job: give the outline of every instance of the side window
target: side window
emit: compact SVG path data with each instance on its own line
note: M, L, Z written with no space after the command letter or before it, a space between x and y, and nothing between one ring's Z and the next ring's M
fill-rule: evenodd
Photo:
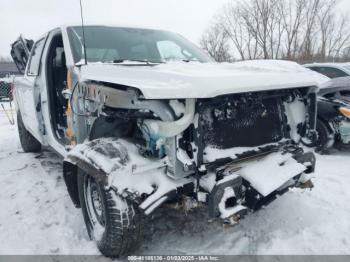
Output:
M326 67L320 67L318 71L320 73L325 75L330 78L334 78L343 77L349 76L344 72L336 68Z
M42 38L36 42L33 48L29 64L28 71L28 75L38 75L39 71L41 57L44 46L45 40L45 38Z
M309 69L320 73L320 69L317 67L309 67Z
M350 97L350 90L345 90L347 91L340 91L340 93L343 97L344 96Z
M333 93L329 93L331 94L327 94L323 95L324 97L330 99L330 98L334 98L335 96L335 94Z
M157 47L161 57L164 60L169 60L188 59L183 52L180 46L179 46L175 43L171 41L161 41L157 42Z

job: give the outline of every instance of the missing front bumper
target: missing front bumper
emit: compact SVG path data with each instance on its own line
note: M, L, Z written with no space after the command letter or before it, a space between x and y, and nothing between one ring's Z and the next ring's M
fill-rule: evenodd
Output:
M302 187L310 185L310 180L315 168L315 157L313 153L304 153L302 149L296 148L291 153L286 150L283 152L273 153L248 164L241 163L241 168L236 167L234 170L232 166L228 169L221 171L224 174L211 174L222 179L215 179L215 184L209 194L208 198L209 214L211 218L219 217L223 218L234 217L240 217L242 212L246 213L246 210L256 210L274 200L276 196L287 192L290 187Z

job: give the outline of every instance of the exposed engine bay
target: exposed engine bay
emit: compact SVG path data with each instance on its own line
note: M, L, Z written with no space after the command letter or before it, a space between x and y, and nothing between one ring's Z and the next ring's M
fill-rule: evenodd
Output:
M72 118L84 116L86 129L78 128L73 130L87 130L86 134L76 134L71 142L80 144L67 156L67 161L76 163L82 160L92 165L84 165L88 169L97 169L106 179L106 185L111 186L120 194L139 202L141 208L148 214L164 202L176 199L183 194L191 196L200 201L208 203L213 217L222 217L231 216L236 212L256 208L278 192L282 192L288 187L304 183L310 179L307 175L313 172L316 158L311 154L305 154L297 144L302 137L312 138L314 134L316 103L316 98L313 87L226 95L209 99L147 100L142 98L142 94L133 88L121 86L107 86L101 83L86 83L72 89L72 100L76 100L72 109ZM123 186L111 183L121 172L126 176L146 177L150 174L149 188L133 188L132 183L128 186ZM115 165L106 170L96 159L111 163L115 152L125 152L133 153L133 157L124 157L122 163L114 161ZM166 175L167 190L160 188L154 177L154 171L160 177ZM96 144L82 143L87 137L92 141L98 140L100 144L106 144L103 151L96 149ZM272 156L274 164L268 168L261 166L260 170L269 170L263 174L256 170ZM255 165L257 169L249 171L249 167ZM117 139L108 142L104 139L111 138ZM94 157L87 157L92 151ZM76 118L71 123L79 123ZM278 177L272 177L277 171ZM270 184L264 181L272 180Z

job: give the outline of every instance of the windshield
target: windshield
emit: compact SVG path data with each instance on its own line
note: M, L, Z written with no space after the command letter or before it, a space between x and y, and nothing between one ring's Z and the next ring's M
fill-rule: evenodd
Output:
M154 63L164 63L170 61L183 61L187 62L191 61L206 62L212 61L208 56L193 44L184 38L177 34L165 31L159 30L97 26L84 26L88 62L119 63L130 61L134 61ZM75 63L84 61L83 36L82 28L79 26L67 28Z

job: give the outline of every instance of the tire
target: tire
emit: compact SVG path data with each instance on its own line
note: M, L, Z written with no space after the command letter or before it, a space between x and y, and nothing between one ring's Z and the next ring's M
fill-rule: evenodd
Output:
M41 145L39 141L30 133L27 131L24 125L20 112L18 112L17 115L17 119L18 131L21 145L24 152L34 152L32 153L40 152L41 150Z
M78 172L78 189L80 202L85 223L90 238L96 241L98 248L102 254L108 257L117 257L130 254L134 251L138 249L142 242L143 234L143 218L141 214L135 206L119 196L111 189L106 189L105 186L98 182L91 176L79 169Z
M301 141L304 146L311 147L315 147L317 145L317 141L312 141L311 139L307 138L301 138Z
M328 153L328 151L334 144L334 135L330 130L327 125L323 120L318 119L317 122L316 130L317 130L318 137L315 147L316 145L316 151L318 151L322 153Z

